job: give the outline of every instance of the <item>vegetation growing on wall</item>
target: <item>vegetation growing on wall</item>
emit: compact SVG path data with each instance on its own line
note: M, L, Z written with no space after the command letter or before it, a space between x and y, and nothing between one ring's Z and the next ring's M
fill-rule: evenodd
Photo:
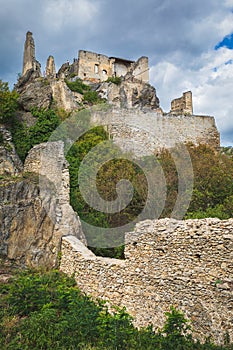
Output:
M78 182L79 170L79 166L86 155L97 145L108 139L108 136L103 127L96 127L85 134L74 143L68 153L67 158L70 165L70 192L71 204L75 210L84 221L92 225L108 228L118 227L127 224L136 218L140 213L144 207L147 195L147 185L145 177L141 169L135 164L125 159L119 158L119 150L116 146L111 147L111 160L103 164L97 175L96 182L97 188L100 195L108 204L110 210L113 202L117 198L116 187L117 183L122 179L126 179L130 181L134 188L134 192L132 200L126 208L113 214L109 213L103 213L90 207L83 198L80 191ZM95 248L91 248L96 254L110 257L123 258L123 246L107 249ZM91 160L91 166L99 161L98 156L101 157L101 150L99 154L94 153ZM95 245L98 246L98 241Z
M181 312L172 307L166 314L167 319L162 330L155 332L150 326L139 330L133 326L132 317L128 315L124 309L115 308L114 312L110 314L104 301L95 302L89 297L81 293L73 279L58 271L51 271L47 273L28 271L16 272L13 278L7 283L0 282L0 342L2 350L12 349L17 350L45 349L50 350L54 349L59 350L71 349L88 350L170 350L196 350L233 350L233 345L228 344L228 336L224 346L216 346L209 339L203 344L194 341L190 333L191 325Z

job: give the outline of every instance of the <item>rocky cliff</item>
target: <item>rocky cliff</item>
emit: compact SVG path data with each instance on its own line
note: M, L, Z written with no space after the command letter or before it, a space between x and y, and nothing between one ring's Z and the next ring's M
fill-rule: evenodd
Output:
M0 125L0 175L16 175L22 171L23 167L23 166L15 150L15 149L10 132L3 126Z
M57 266L61 241L61 237L65 235L71 234L85 242L78 216L73 210L69 204L69 176L67 164L63 152L63 142L42 144L32 149L26 160L23 174L15 178L10 177L6 177L1 180L0 193L0 255L14 260L21 264L34 267L45 267L49 268ZM46 164L46 172L41 163L41 156Z

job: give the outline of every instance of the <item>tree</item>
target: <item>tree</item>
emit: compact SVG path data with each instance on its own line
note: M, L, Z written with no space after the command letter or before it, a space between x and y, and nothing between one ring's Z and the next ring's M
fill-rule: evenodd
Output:
M9 123L12 119L14 117L18 104L17 99L18 101L18 95L15 90L11 92L9 89L8 84L8 83L1 80L0 81L0 123Z

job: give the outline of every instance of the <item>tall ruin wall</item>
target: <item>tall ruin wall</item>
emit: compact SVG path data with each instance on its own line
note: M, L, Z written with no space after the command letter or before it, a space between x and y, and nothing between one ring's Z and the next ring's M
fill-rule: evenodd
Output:
M201 339L210 336L218 343L223 342L223 337L227 331L233 341L233 329L232 325L233 315L233 219L223 221L213 218L209 219L178 221L170 219L156 220L152 221L148 220L137 224L134 232L126 234L125 260L97 257L73 236L64 237L62 243L62 256L60 269L70 275L74 274L77 284L82 291L96 298L108 300L114 305L125 306L127 310L134 318L135 325L141 327L152 323L155 329L162 326L165 320L164 314L172 305L185 312L186 316L190 319L195 330L194 336Z
M91 119L92 123L96 125L108 125L108 130L113 140L123 151L132 152L138 157L152 154L155 150L168 149L174 147L178 144L192 143L196 145L202 144L206 144L216 149L220 146L220 136L215 124L214 118L209 116L195 116L175 115L169 114L165 115L151 111L143 111L132 109L115 109L105 112L93 112Z
M188 91L183 93L182 97L178 98L175 99L171 101L171 113L178 114L187 114L192 115L193 113L192 93L191 91L190 91Z
M116 77L127 76L125 75L130 74L135 78L145 83L149 83L149 78L148 57L140 57L136 62L131 60L123 59L115 57L109 57L105 55L83 50L79 50L77 65L77 74L80 78L84 80L95 81L105 81L109 77Z

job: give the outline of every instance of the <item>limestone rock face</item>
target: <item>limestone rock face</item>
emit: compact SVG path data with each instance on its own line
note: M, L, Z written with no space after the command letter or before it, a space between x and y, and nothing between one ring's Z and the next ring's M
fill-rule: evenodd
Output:
M15 150L14 145L12 142L12 140L10 132L2 126L0 126L0 175L16 175L22 171L23 167L21 162Z
M56 78L56 70L55 66L54 57L50 55L47 60L46 69L46 77L49 78Z
M37 71L40 76L41 76L40 67L41 67L39 62L36 60L35 55L35 46L33 37L31 32L29 30L26 35L26 38L24 48L23 70L22 73L23 77L27 72L27 71L32 69L33 71Z
M80 221L77 215L73 210L69 203L69 178L68 165L64 157L64 147L63 142L53 142L46 144L41 144L36 146L30 151L25 163L25 172L32 172L24 175L24 177L4 183L0 188L0 254L5 257L13 259L22 264L33 267L44 267L51 268L57 265L62 236L73 235L86 244L85 238L82 232Z
M18 100L19 104L23 110L28 111L29 111L34 107L47 109L50 107L52 100L52 89L50 85L47 81L47 80L42 78L38 78L31 81L30 80L26 83L20 85L16 85L16 90L19 94L19 98Z
M131 76L127 79L123 79L121 83L118 86L117 84L104 82L93 86L102 98L105 98L108 102L116 107L121 108L129 108L146 109L155 110L159 108L159 100L156 94L155 88L148 84L134 78Z
M57 108L59 108L63 109L67 111L71 111L77 109L82 99L82 95L78 93L74 92L73 92L69 89L63 79L58 81L54 80L51 83L51 84L53 99L56 104Z
M55 228L55 224L43 206L40 197L40 191L39 186L24 180L4 186L0 186L0 252L2 256L16 261L21 264L33 267L52 267L56 266L57 260L57 255L62 234ZM52 208L55 204L48 195L47 200L47 207Z

